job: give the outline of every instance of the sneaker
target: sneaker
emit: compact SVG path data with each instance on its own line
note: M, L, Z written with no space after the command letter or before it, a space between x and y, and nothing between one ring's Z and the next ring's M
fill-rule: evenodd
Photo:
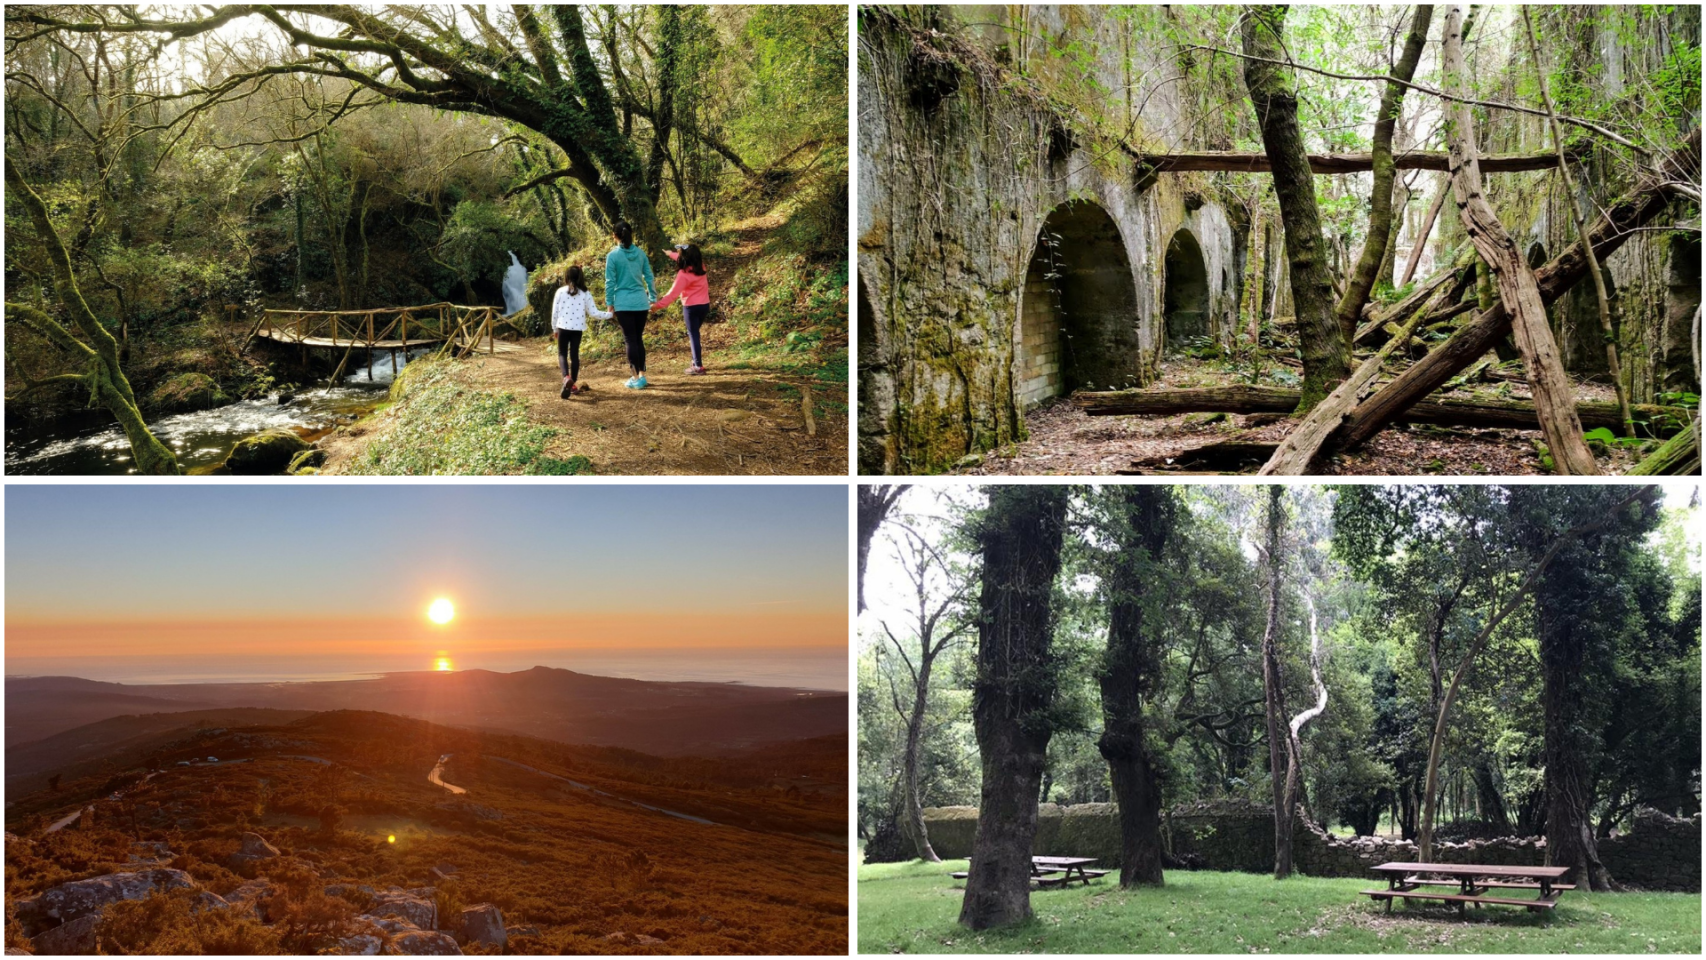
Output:
M635 389L645 389L648 385L647 381L643 373L636 378L634 385Z
M695 376L704 375L707 371L705 367L701 365L693 365L688 368L686 372L689 375Z
M568 378L564 378L562 384L560 392L560 398L564 399L568 399L571 394L575 392L575 383Z
M585 393L590 390L590 385L580 384L578 382L572 386L572 392L579 394Z
M637 382L638 378L632 377L625 381L624 386L627 388L633 389L637 387Z

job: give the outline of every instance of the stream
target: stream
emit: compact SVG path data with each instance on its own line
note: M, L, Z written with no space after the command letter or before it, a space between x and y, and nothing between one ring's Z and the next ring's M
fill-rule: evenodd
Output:
M310 441L371 411L384 400L395 372L387 355L376 356L371 381L365 366L336 386L301 389L286 403L279 403L279 395L240 401L208 410L164 416L149 423L151 431L176 454L185 472L218 466L240 440L272 428L291 429ZM123 432L103 410L82 418L66 418L46 423L7 422L4 467L10 475L122 475L134 472L130 446ZM412 351L411 360L428 351Z

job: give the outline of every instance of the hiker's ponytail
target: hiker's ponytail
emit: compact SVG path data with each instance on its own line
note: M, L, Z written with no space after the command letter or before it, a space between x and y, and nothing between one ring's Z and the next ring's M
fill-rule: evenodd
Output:
M613 229L614 234L619 241L622 247L626 248L632 245L633 230L630 224L626 220L616 222Z

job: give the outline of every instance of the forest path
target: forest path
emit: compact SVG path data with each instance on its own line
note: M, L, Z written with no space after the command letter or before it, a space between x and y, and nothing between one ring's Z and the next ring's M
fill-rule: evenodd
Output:
M445 763L451 758L448 754L441 757L428 776L429 782L444 788L454 794L462 795L467 793L465 788L445 782L442 778L442 774Z

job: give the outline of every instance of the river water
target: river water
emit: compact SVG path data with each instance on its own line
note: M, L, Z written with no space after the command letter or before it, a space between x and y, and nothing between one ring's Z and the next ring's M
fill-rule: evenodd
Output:
M281 404L278 395L239 402L208 410L166 416L150 423L150 430L175 453L186 472L220 465L239 440L273 428L291 429L311 440L334 428L368 413L384 398L395 373L388 355L376 356L371 379L366 367L344 378L340 386L299 390L289 402ZM8 421L6 433L5 467L8 474L91 475L122 475L135 472L128 439L104 411L83 420L61 420L45 425ZM415 358L426 351L411 351Z

